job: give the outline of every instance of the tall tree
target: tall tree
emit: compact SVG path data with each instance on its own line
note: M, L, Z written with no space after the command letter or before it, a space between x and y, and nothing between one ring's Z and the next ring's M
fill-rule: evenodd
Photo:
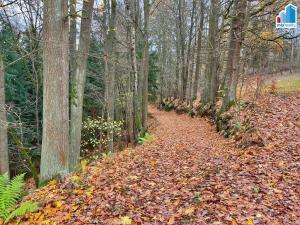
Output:
M86 80L87 66L87 62L90 45L91 37L91 26L94 0L83 1L82 15L80 33L79 45L78 50L76 53L76 61L74 77L72 77L72 94L74 91L74 96L71 96L71 108L70 135L70 139L69 162L69 166L70 172L77 168L80 164L80 150L81 134L82 124L83 102L84 91Z
M147 124L148 104L148 87L149 67L149 23L150 9L150 5L149 0L144 0L144 42L143 61L143 90L142 97L143 95L142 104L142 125L144 132L147 128Z
M138 79L136 54L136 36L135 15L135 11L136 13L135 6L136 5L135 1L131 1L125 0L126 7L126 11L128 18L129 21L127 25L128 32L127 35L127 41L129 44L129 49L128 47L129 53L129 63L131 66L131 72L129 73L128 82L127 105L127 128L129 136L130 142L133 143L135 142L136 136L134 120L136 112L137 98L137 88L138 82L137 84Z
M77 0L70 0L70 33L69 37L70 55L70 76L72 80L75 75L76 67L76 45L77 27L76 29L77 23L77 14L76 10L77 4ZM86 2L85 0L84 3Z
M106 81L105 90L106 102L107 118L108 122L112 123L114 121L115 103L115 50L116 28L115 30L116 24L116 15L117 1L115 0L111 0L110 3L110 12L109 23L105 44L105 51L104 55L105 65L105 77ZM113 152L113 148L114 134L113 129L108 130L110 138L109 137L108 149Z
M43 37L43 132L42 145L40 182L53 178L55 176L62 176L68 173L68 161L69 139L69 44L68 9L68 2L64 0L58 0L54 1L50 0L44 0L44 13L43 26L44 30Z
M197 45L197 49L196 64L195 78L193 82L192 93L192 97L193 99L197 97L198 86L200 77L201 67L201 59L202 41L203 30L204 20L204 12L205 14L204 5L204 0L201 0L200 7L200 21L198 29Z
M229 44L229 49L227 59L227 65L225 75L227 81L226 86L226 91L225 96L223 100L223 108L226 109L233 103L235 103L236 99L236 91L238 82L239 74L239 70L241 49L242 43L244 36L244 29L246 14L247 0L234 0L234 14L231 21L230 37Z
M188 99L190 91L189 89L188 91L189 85L187 84L189 84L192 78L192 74L188 72L190 72L190 62L193 61L193 52L191 48L192 48L193 35L194 25L195 21L194 20L196 8L196 0L193 0L191 17L189 33L188 44L187 49L186 62L184 74L183 85L183 95L185 96L184 99L186 100L190 100Z
M185 93L184 87L185 83L185 71L186 73L185 65L186 67L185 60L186 55L185 52L185 15L184 17L185 0L179 0L178 7L178 22L179 36L179 40L178 38L180 48L181 58L181 73L179 81L179 89L180 97L183 101Z
M211 0L210 8L209 23L208 45L208 50L207 63L205 73L205 84L203 92L201 97L203 105L204 104L210 103L214 103L216 99L217 89L217 55L216 51L217 45L217 40L216 40L218 28L218 14L219 0Z
M8 148L7 131L7 122L5 104L5 87L4 70L3 61L1 55L0 57L0 175L5 174L3 173L9 172Z

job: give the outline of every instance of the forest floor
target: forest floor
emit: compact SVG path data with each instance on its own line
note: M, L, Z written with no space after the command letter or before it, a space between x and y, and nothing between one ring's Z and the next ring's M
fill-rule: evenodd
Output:
M263 100L255 112L249 112L256 116L256 124L261 127L261 131L266 137L267 143L265 147L254 147L243 149L235 147L235 143L218 135L213 125L203 118L192 118L187 115L178 115L174 112L158 111L155 107L150 107L150 115L155 119L151 131L155 136L154 140L133 149L128 149L88 166L84 174L71 175L63 183L52 182L47 186L37 190L25 198L41 203L40 210L22 219L22 224L101 224L105 225L116 224L136 224L151 225L155 224L236 225L266 225L300 225L300 152L299 143L300 137L298 119L300 95L286 97L275 96L277 104L269 108L270 98Z

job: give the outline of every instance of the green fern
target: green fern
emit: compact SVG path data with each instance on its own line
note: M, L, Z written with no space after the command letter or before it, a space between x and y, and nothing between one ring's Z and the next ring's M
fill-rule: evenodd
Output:
M20 207L16 208L16 204L17 202L20 198L22 191L22 187L24 184L24 175L26 174L21 174L15 177L11 180L9 178L8 174L5 174L0 176L0 219L1 219L5 221L5 223L14 218L14 217L21 216L28 212L32 212L37 210L38 208L39 207L35 204L30 202L23 203Z

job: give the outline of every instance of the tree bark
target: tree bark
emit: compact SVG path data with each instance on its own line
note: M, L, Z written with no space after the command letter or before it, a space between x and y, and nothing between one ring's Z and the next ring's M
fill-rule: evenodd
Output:
M2 57L0 55L0 175L2 175L5 173L9 173L9 163L8 150L7 129L7 121L5 105L5 79L4 74L5 76Z
M136 88L137 71L136 67L135 38L135 27L129 21L127 27L128 31L127 36L127 40L129 44L129 55L128 60L132 70L128 75L127 99L126 98L127 110L126 114L127 126L128 134L130 141L131 144L134 144L135 140L134 123L134 111ZM133 23L134 25L134 19L135 21L134 14L134 4L132 2L125 0L126 10L127 15Z
M149 0L144 0L144 42L143 61L143 90L142 97L143 95L142 106L142 123L143 131L147 131L147 124L148 104L148 86L149 66L149 21L150 9Z
M180 48L181 58L181 69L180 82L179 89L180 97L183 101L185 93L184 91L186 89L184 88L185 82L185 70L186 72L185 65L185 30L184 32L185 23L183 9L184 11L185 0L179 0L178 10L179 16L179 25L178 23L179 29L179 34L180 42L181 50Z
M176 66L175 79L174 96L177 98L181 97L180 94L180 64L181 60L180 47L180 34L177 19L176 21Z
M236 102L236 92L238 81L239 74L240 54L242 43L244 36L243 32L245 23L247 3L247 0L235 0L234 5L234 10L235 14L231 22L230 36L229 49L227 59L227 65L226 69L225 76L227 80L226 91L225 96L223 100L223 109L226 110L231 104Z
M183 85L183 90L184 100L190 101L189 96L190 90L187 89L190 88L189 84L192 77L192 74L188 73L192 70L190 70L191 62L193 59L193 52L191 52L193 37L194 23L194 19L196 7L196 0L193 0L192 12L191 19L191 23L189 31L189 36L187 49L186 62L184 74Z
M74 78L76 70L76 43L77 27L76 29L77 23L77 17L76 10L77 0L70 0L70 34L69 38L70 52L70 76L71 82L73 78ZM72 87L72 82L71 84L71 89Z
M195 77L193 84L192 97L193 99L197 98L198 87L200 76L202 63L201 65L201 57L202 43L202 39L204 20L204 4L203 0L201 0L200 7L200 21L198 33L197 46L196 66Z
M115 91L114 93L115 85L115 49L114 47L115 43L115 39L116 33L115 35L116 12L117 2L116 0L112 0L110 1L111 5L111 13L109 21L109 27L105 45L105 56L104 54L105 62L105 70L106 86L105 88L107 105L106 110L107 108L107 121L111 124L114 120L114 113L115 109L114 107ZM108 131L109 133L108 150L113 151L114 138L114 134L113 129L111 129Z
M80 149L81 137L82 121L83 105L84 91L86 80L88 55L90 46L91 34L91 26L94 0L83 1L83 7L80 32L80 37L78 50L76 53L76 60L75 73L73 78L72 76L72 82L73 88L75 92L75 96L71 96L72 99L71 104L71 109L70 134L70 140L69 163L69 168L71 172L79 168L80 164Z
M211 0L210 14L209 19L209 24L208 45L208 55L206 68L205 73L205 85L201 98L202 103L205 104L209 103L214 104L216 99L217 89L217 55L216 53L217 41L216 39L218 27L218 5L219 1L217 0Z
M68 20L67 16L68 12L68 5L66 0L58 0L54 1L50 0L44 0L44 21L43 26L44 30L43 39L44 43L43 50L43 134L41 158L41 168L40 181L43 182L56 176L65 176L68 172L69 128L69 50Z

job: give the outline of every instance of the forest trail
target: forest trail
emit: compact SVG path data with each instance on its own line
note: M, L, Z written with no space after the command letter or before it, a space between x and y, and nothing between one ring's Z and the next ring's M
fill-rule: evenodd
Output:
M127 149L111 157L88 167L86 175L81 175L70 177L61 184L54 183L36 191L35 195L31 195L31 200L43 202L44 206L40 213L32 214L28 220L30 225L34 222L47 220L61 224L144 224L193 224L198 225L249 224L270 224L274 225L289 224L299 224L299 178L295 162L289 164L291 168L284 168L282 162L268 159L262 149L243 150L234 147L234 145L217 134L213 125L202 118L192 118L187 115L178 115L174 112L158 111L155 107L150 107L150 116L155 118L156 126L151 129L155 136L155 140L133 149Z

